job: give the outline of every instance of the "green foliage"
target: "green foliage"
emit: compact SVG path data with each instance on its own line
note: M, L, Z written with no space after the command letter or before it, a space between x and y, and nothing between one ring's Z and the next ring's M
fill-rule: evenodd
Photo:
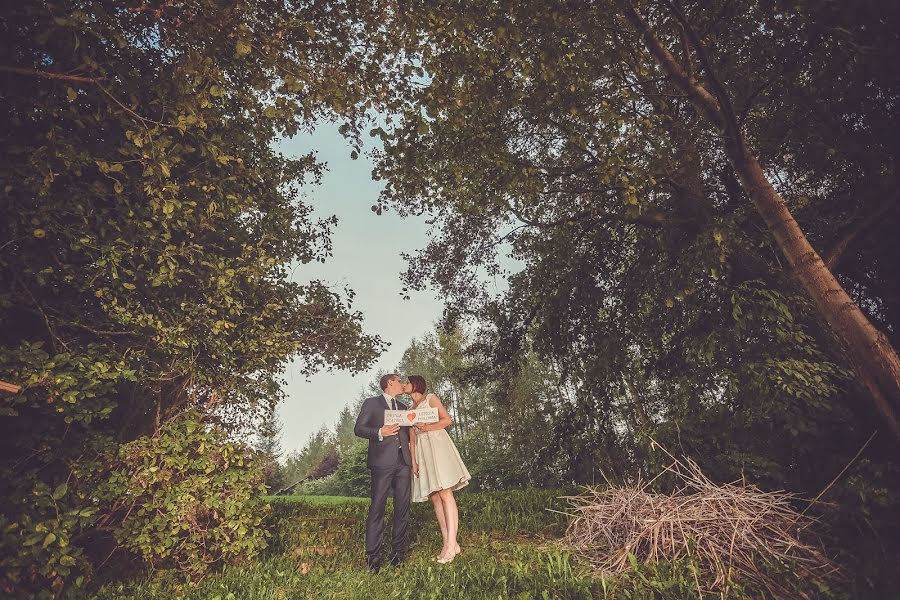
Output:
M85 575L91 571L91 565L82 547L76 543L77 539L96 522L98 511L85 490L94 490L102 465L97 461L83 461L71 473L69 479L54 479L51 486L32 472L21 481L7 481L4 489L13 492L6 496L11 504L0 518L0 550L4 573L1 581L6 594L15 595L34 586L49 585L51 590L59 590L68 577L76 587L81 587L85 580ZM92 448L83 448L87 453Z
M310 436L303 448L299 451L290 453L286 458L282 469L283 475L289 484L308 476L312 471L326 456L334 451L335 447L332 433L324 426Z
M847 377L848 353L799 291L797 277L729 163L722 137L660 66L624 14L630 2L596 2L569 10L547 1L412 2L403 18L391 24L428 75L386 127L371 132L386 143L375 172L385 183L380 208L430 216L435 226L426 247L412 257L404 279L413 290L434 286L447 301L447 323L481 324L466 354L487 384L476 392L486 403L507 408L506 420L484 415L471 443L461 436L467 457L487 485L545 475L553 482L621 481L656 475L667 457L655 450L650 438L694 459L716 480L744 480L815 497L853 457L879 423L853 378ZM893 267L899 252L896 168L899 86L896 70L884 69L885 57L900 59L899 39L883 34L900 24L898 6L856 7L817 2L635 3L675 60L708 88L721 88L739 115L741 134L807 236L872 322L900 348L900 284ZM896 471L896 448L880 434L866 454L883 468L869 471L873 488L900 491L888 474ZM881 595L896 588L897 536L880 537ZM507 274L508 288L496 296L477 283ZM709 52L703 58L685 37L693 29ZM857 546L861 535L846 533L837 547ZM897 506L886 530L897 530Z
M204 575L208 569L224 562L252 561L265 545L265 535L260 526L264 517L256 498L265 491L261 465L256 454L244 444L229 441L227 433L219 427L204 423L197 411L189 411L163 427L159 433L132 441L119 447L117 464L100 490L101 499L109 505L104 511L113 524L116 540L123 547L142 557L154 569L176 569L179 573L192 577Z
M361 331L361 315L350 308L351 292L338 294L319 282L297 283L292 273L329 256L332 218L316 219L300 194L320 177L323 167L312 154L290 159L272 149L276 139L310 129L320 119L342 119L351 138L366 108L360 94L382 87L379 59L352 52L358 33L351 21L371 16L367 8L267 0L148 4L82 0L25 1L4 9L0 25L3 142L0 173L0 374L25 389L0 398L3 437L0 441L0 478L5 482L0 563L0 594L55 596L93 576L111 551L108 525L121 515L106 514L94 502L109 467L120 460L119 446L137 440L160 466L170 451L172 460L190 460L173 447L155 447L162 425L195 407L239 436L281 397L279 375L292 355L307 374L325 365L364 369L380 351L380 340ZM168 527L133 545L155 564L171 551ZM178 560L194 569L206 542L188 527L191 533ZM250 514L232 506L213 530L218 537L232 518L253 530ZM127 529L138 533L154 516L130 514ZM185 471L179 489L195 491L196 476ZM166 495L164 483L152 477L154 494ZM255 485L253 477L234 486L246 498L242 485ZM66 481L67 489L58 500L51 496ZM247 551L258 545L249 533ZM149 507L158 501L141 496Z
M263 497L263 501L273 504L286 503L299 503L313 505L334 505L357 504L363 504L368 505L369 499L361 497L345 496L304 495L293 495L289 496L269 496Z
M543 538L562 535L568 522L561 512L567 505L558 498L563 490L527 488L500 492L471 492L466 489L455 494L461 517L461 530L467 535L488 538L495 536L539 536ZM294 547L305 539L315 538L321 531L321 521L333 519L336 528L347 527L347 535L341 538L339 556L362 565L364 561L363 549L359 542L364 536L364 523L368 508L368 499L352 498L323 500L316 496L274 497L267 528L273 532L272 549L279 552ZM436 542L433 509L430 502L411 504L410 528L417 532L427 532L432 542ZM389 513L392 505L389 499Z
M402 571L387 571L374 578L365 571L363 542L367 500L306 497L278 497L273 500L268 525L273 534L270 552L282 554L252 567L225 570L222 576L182 591L186 598L213 598L216 594L260 598L277 597L276 593L315 597L361 597L383 581L390 597L403 598L418 594L450 593L452 597L519 597L520 592L539 599L544 591L552 598L589 598L595 584L583 566L574 564L573 557L540 535L558 535L564 528L565 519L545 509L560 506L556 491L528 489L509 493L480 494L463 492L457 494L462 519L464 554L450 569L441 569L429 559L440 543L431 503L413 504L411 513L412 559ZM97 598L162 598L178 586L158 579L133 586L107 585Z
M93 500L97 486L105 477L105 457L115 446L113 440L102 432L86 437L83 432L100 420L107 418L116 406L109 396L120 386L134 380L135 374L124 359L91 344L85 353L68 352L47 353L44 342L23 342L16 348L0 347L0 363L5 366L4 377L22 384L30 393L3 396L0 400L4 420L10 423L0 444L4 458L0 463L0 475L4 482L4 504L0 522L0 561L3 565L0 588L10 594L35 587L58 591L67 580L80 587L91 570L90 562L79 542L97 520L99 510ZM70 456L74 462L69 466L59 459Z
M333 489L335 495L354 496L366 496L370 495L371 475L367 465L368 442L359 439L342 454L340 462L334 477L340 484Z

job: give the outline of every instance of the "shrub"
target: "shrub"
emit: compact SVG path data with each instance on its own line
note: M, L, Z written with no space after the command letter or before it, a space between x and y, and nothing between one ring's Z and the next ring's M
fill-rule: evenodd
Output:
M51 354L42 342L21 343L14 351L0 345L0 370L4 378L23 384L22 394L0 394L0 418L4 432L0 439L0 475L3 502L0 508L0 595L20 597L52 597L68 586L80 587L91 573L90 561L85 552L85 543L97 518L96 487L105 477L106 459L115 447L111 436L93 429L112 412L115 405L108 397L115 388L133 380L134 372L122 361L93 345L87 347L84 354L66 352Z
M266 544L264 530L260 527L266 509L257 499L264 490L262 466L248 446L229 440L223 429L202 423L198 412L190 411L163 427L157 435L140 438L121 447L118 457L120 464L104 486L104 497L109 503L117 541L125 548L139 555L151 566L158 569L174 568L194 578L203 574L212 566L237 559L252 560Z

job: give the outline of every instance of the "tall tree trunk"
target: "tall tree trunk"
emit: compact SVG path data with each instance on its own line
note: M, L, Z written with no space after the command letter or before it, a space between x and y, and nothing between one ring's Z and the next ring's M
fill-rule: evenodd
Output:
M640 425L639 429L643 433L650 433L651 429L651 423L645 409L642 396L637 387L632 381L627 373L623 378L626 385L631 402L633 412L637 421Z
M739 128L727 95L712 70L703 45L684 17L677 4L671 4L671 8L684 28L705 70L712 92L697 80L663 45L630 0L622 0L625 16L642 36L647 47L654 59L699 110L718 130L723 140L726 153L744 189L764 220L791 267L792 273L808 293L819 313L843 346L847 357L887 428L900 442L900 421L897 417L895 406L900 403L900 358L885 336L875 328L849 296L809 242L780 195L766 176L759 162L750 150Z
M464 395L462 386L455 386L456 392L456 400L458 404L458 409L457 411L459 419L459 434L461 442L466 435L468 427L468 416L465 404Z
M452 413L451 417L455 426L456 435L461 442L465 435L461 407L459 401L460 394L458 389L451 381L450 386Z

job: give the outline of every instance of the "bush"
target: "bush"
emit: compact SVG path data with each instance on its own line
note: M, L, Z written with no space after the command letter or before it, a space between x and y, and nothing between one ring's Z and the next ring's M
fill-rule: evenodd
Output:
M86 556L85 546L98 515L96 488L105 478L108 458L115 448L113 437L93 429L113 411L115 404L108 398L116 387L134 380L134 372L124 362L92 345L85 348L86 354L64 352L51 354L42 342L20 344L14 351L0 346L0 371L4 378L23 384L24 390L18 394L0 394L0 419L4 432L0 439L0 480L3 488L0 512L0 593L7 596L48 598L58 594L67 586L80 587L91 574L90 557Z
M264 531L260 526L267 510L257 499L264 491L262 466L249 446L229 441L223 429L202 423L198 412L190 411L162 428L158 435L140 438L121 447L118 457L120 462L102 490L115 526L115 536L120 545L140 556L155 569L175 569L195 579L206 573L210 567L239 559L251 561L266 544Z

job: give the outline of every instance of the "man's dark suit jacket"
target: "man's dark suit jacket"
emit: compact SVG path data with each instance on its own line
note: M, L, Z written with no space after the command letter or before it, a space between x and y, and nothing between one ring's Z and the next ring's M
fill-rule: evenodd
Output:
M383 395L366 398L362 405L354 427L355 435L369 440L367 462L368 468L391 467L397 465L398 447L402 450L403 461L408 465L412 465L409 443L409 427L401 426L398 434L386 437L382 441L378 440L378 431L384 424L384 412L388 407L386 399ZM395 398L398 410L404 410L407 406L399 400Z

